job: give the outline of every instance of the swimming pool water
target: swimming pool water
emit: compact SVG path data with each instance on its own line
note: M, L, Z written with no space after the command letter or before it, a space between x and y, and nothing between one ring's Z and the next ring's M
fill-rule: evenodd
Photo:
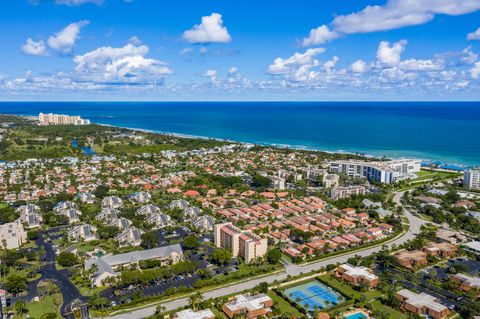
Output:
M352 315L345 316L345 319L364 319L368 317L366 316L362 313L358 312L359 313L350 314Z

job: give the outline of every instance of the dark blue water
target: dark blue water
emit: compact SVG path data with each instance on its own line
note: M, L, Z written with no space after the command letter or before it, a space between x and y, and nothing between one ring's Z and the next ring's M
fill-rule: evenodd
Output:
M209 102L111 103L107 102L91 103L69 103L57 102L13 103L5 102L0 104L0 113L36 115L40 112L47 112L80 115L97 123L183 134L227 139L264 144L289 145L313 149L333 151L358 152L377 156L402 157L412 157L446 162L451 164L480 165L480 102L396 102L392 103L380 102L319 102Z
M96 153L91 147L87 146L83 146L82 145L81 150L84 155L96 155ZM79 148L78 141L75 139L71 141L71 146L75 148Z

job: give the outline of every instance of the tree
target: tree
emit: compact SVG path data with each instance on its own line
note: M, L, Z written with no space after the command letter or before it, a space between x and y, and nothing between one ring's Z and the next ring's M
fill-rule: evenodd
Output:
M183 246L188 250L196 250L200 245L198 238L194 235L190 235L185 238L183 242Z
M102 225L97 228L97 233L101 239L108 239L113 238L117 236L119 232L119 228L115 226L110 226Z
M189 303L191 308L195 311L197 310L198 303L202 301L204 299L200 292L197 292L189 296Z
M253 288L253 292L256 293L264 293L264 294L268 293L269 288L268 283L264 282L260 282L258 285Z
M31 230L27 232L27 236L28 240L34 241L35 240L38 238L38 231L36 230Z
M27 312L27 309L25 304L24 301L20 300L18 300L15 304L15 311L17 315L18 316L22 317L23 314Z
M98 186L94 192L94 194L96 197L101 199L107 196L109 192L109 188L107 186L101 185L99 186Z
M141 246L146 249L151 249L157 247L159 243L159 240L156 234L156 232L152 231L154 232L148 232L141 235Z
M12 293L18 293L26 289L27 285L27 278L23 275L16 273L12 273L5 279L4 286L6 290Z
M58 263L59 264L64 267L70 267L75 265L79 263L79 261L76 255L70 252L68 252L64 251L60 253L56 259Z
M232 259L232 255L231 255L230 251L222 249L216 249L212 254L212 258L211 256L212 262L213 262L219 265L223 265L225 264Z
M274 248L274 249L269 250L266 257L268 262L271 264L276 264L280 261L282 257L282 253L281 252L278 248Z

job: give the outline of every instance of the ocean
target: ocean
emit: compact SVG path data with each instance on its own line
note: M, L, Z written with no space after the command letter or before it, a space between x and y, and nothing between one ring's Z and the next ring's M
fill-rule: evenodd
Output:
M395 158L408 157L451 164L469 166L480 165L480 102L0 102L0 113L36 116L39 112L79 115L95 123L193 136L218 138L267 145L286 146L323 151L361 153L374 156L385 156Z

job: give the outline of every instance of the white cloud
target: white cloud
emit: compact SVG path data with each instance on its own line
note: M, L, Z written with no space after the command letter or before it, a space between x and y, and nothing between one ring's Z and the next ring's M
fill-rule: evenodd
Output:
M460 59L461 62L467 64L474 64L478 59L478 54L474 53L471 49L471 46L468 47L462 50L461 55L462 55Z
M208 49L206 47L202 47L199 49L199 53L202 55L204 55L208 53Z
M420 1L416 0L388 0L386 4L382 6L368 6L364 9L358 12L346 15L336 17L332 23L336 31L347 34L358 33L363 33L388 30L427 23L433 19L436 14L455 15L461 15L473 12L480 9L480 2L476 0L424 0Z
M127 42L129 44L131 44L135 46L140 46L142 43L140 39L136 36L132 36Z
M363 10L349 14L336 16L329 26L323 25L316 29L312 29L309 36L303 40L304 45L316 44L315 39L318 39L318 44L349 34L364 33L383 31L424 24L434 19L437 14L452 15L454 16L466 14L480 10L480 1L475 0L389 0L385 5L374 5L365 7Z
M338 56L334 56L331 60L329 60L323 64L324 69L327 74L328 74L332 73L335 66L339 60Z
M325 51L323 48L313 48L307 50L303 53L296 53L290 57L285 59L283 58L276 58L273 62L268 68L268 73L272 75L284 75L288 79L294 81L306 81L314 79L318 76L318 72L312 71L311 69L319 65L319 61L315 57Z
M443 62L440 60L436 61L432 60L409 59L409 60L402 61L399 65L400 68L404 70L411 71L436 71L441 70L445 67L444 66Z
M205 77L209 78L212 83L216 83L217 81L217 79L218 71L213 69L208 69L210 70L205 71L202 76Z
M231 37L226 27L223 26L222 15L217 13L213 13L209 16L202 17L202 23L194 26L191 30L188 30L183 33L183 39L191 43L227 43L231 41Z
M79 6L88 3L92 3L98 5L100 5L104 3L104 0L55 0L55 3L58 4L70 6Z
M304 47L305 46L320 45L332 40L338 37L339 36L336 32L332 32L327 25L323 25L319 27L311 30L309 36L306 38L304 38L302 43Z
M26 54L30 55L39 56L43 56L47 54L45 44L43 40L35 41L34 41L30 38L28 38L25 44L21 46L21 51Z
M358 60L351 64L350 69L352 72L357 73L365 73L367 70L367 65L365 61L362 60Z
M377 51L377 58L378 62L384 65L389 66L394 66L399 64L401 59L401 55L405 49L407 43L404 39L390 45L389 41L381 41Z
M480 40L480 28L479 28L473 32L469 33L467 36L467 40Z
M164 62L144 57L148 52L148 47L144 45L138 46L128 44L121 48L105 47L101 47L83 55L79 55L74 58L75 65L75 70L80 77L91 81L100 82L142 83L161 80L167 75L173 73L170 69Z
M191 54L193 50L191 48L187 47L188 48L185 48L180 51L180 55L186 55Z
M476 62L473 68L471 68L469 72L471 77L474 79L476 79L480 78L480 62Z
M80 29L85 26L89 24L89 20L84 20L77 22L70 24L62 30L56 33L55 35L48 38L48 45L53 49L63 54L69 54L72 50L75 45L75 42L79 39L80 35Z

